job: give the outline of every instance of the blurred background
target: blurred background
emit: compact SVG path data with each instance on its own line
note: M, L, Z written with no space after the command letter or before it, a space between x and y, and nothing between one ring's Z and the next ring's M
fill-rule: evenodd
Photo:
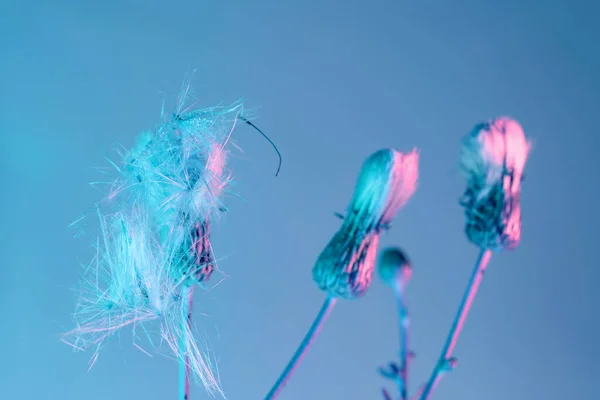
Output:
M417 355L411 369L413 390L427 379L440 350L478 252L463 235L464 218L457 202L465 186L457 171L460 138L479 121L506 114L518 119L535 144L527 166L523 192L523 241L516 251L494 256L455 352L460 364L439 386L435 400L599 399L599 268L593 252L599 238L598 125L600 98L599 3L579 0L347 1L112 0L79 2L2 0L0 12L0 399L175 399L177 392L177 363L165 357L148 357L133 346L128 330L108 344L91 372L86 370L91 353L75 354L58 338L71 327L81 263L90 259L96 226L88 226L89 235L76 240L66 227L101 197L88 183L100 177L95 167L106 167L119 143L129 147L138 133L157 124L163 99L172 105L188 72L198 68L193 84L201 107L242 99L259 114L255 123L275 141L284 156L281 175L274 177L278 159L266 141L247 126L236 130L234 140L243 150L232 155L236 195L226 199L229 210L214 231L214 247L227 278L220 286L196 296L196 322L218 356L221 381L229 400L262 399L292 354L325 298L310 279L313 262L341 222L333 216L347 207L361 163L372 151L389 146L407 152L418 146L421 152L420 187L384 238L384 245L400 245L411 257L415 270L409 289L412 346ZM381 386L395 389L376 374L376 367L394 358L398 347L393 294L377 280L363 300L340 303L280 399L379 399ZM193 387L192 400L210 398L198 387Z

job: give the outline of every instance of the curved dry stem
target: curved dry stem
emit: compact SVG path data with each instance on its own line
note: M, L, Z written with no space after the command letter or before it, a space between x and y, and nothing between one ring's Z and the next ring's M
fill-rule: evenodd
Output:
M190 371L189 358L184 341L182 340L179 359L179 400L189 400L190 380ZM184 306L182 312L186 315L185 324L187 324L187 329L191 331L193 295L193 287L186 286L182 288L181 295L185 298L187 298L187 302L183 302Z
M468 313L477 292L491 256L491 250L481 249L480 253L474 268L451 328L438 361L424 389L419 398L421 400L429 400L444 373L450 371L455 361L452 357L452 353L462 329Z
M271 400L277 398L291 377L297 367L315 339L336 303L337 299L334 297L328 296L310 328L299 346L289 362L286 366L274 385L266 396L264 400Z

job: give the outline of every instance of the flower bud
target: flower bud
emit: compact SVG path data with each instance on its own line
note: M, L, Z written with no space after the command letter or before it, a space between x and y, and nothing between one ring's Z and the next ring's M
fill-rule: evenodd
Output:
M489 122L478 124L463 141L461 160L461 169L467 180L467 187L460 204L465 208L466 222L465 232L470 241L483 249L498 250L515 248L519 244L521 233L520 186L523 175L523 171L531 145L526 138L522 128L517 122L509 118L503 117Z
M402 290L407 284L412 274L412 267L406 255L401 249L396 247L397 248L389 248L384 250L380 257L378 265L379 272L381 279L395 290Z
M313 279L319 288L331 296L349 299L357 298L363 295L371 283L381 231L387 228L399 209L405 204L415 191L418 172L418 154L414 151L406 156L393 149L383 149L372 154L363 164L348 212L341 227L320 255L313 269Z

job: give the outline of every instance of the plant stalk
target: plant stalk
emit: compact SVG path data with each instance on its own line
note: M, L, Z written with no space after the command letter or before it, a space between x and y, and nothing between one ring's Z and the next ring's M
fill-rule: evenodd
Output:
M431 396L445 372L449 371L453 363L452 354L465 321L481 282L491 256L491 250L485 249L481 249L479 255L468 284L453 322L439 359L420 397L420 400L430 400Z
M400 344L400 359L399 372L398 387L401 400L408 400L408 368L409 336L408 332L409 320L407 309L404 301L404 297L402 292L402 288L395 289L395 294L397 306L399 328Z
M179 372L179 400L189 400L190 382L190 374L189 356L185 346L185 342L183 338L180 343ZM184 324L187 324L187 327L184 327L184 331L188 330L191 331L192 327L192 317L193 291L193 286L183 285L181 297L188 300L184 302L182 311L186 317Z
M319 312L307 333L289 362L265 398L265 400L272 400L277 398L291 377L297 367L309 349L313 341L320 331L322 327L336 303L337 299L328 295Z

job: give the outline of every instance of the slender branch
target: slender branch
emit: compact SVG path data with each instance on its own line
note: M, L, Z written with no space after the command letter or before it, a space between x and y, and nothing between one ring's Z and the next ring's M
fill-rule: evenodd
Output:
M336 298L329 296L324 302L312 325L289 362L265 398L265 400L271 400L277 398L291 377L300 362L310 347L313 341L320 331L324 323L327 319L336 302Z
M384 398L384 400L392 400L392 398L390 394L388 393L386 389L382 389L382 394Z
M408 351L409 353L408 329L409 321L407 309L404 302L404 298L402 293L402 289L398 288L395 292L397 305L400 342L400 360L398 381L398 385L400 397L401 400L408 400Z
M412 395L411 395L409 399L411 400L415 400L419 399L419 397L423 391L426 385L422 384L418 391Z
M456 315L440 356L434 369L420 397L420 400L429 400L444 373L452 369L455 359L452 358L452 353L462 329L468 313L477 292L491 256L491 251L486 249L481 249L480 253L474 268Z
M180 345L179 370L179 400L189 400L190 380L190 372L189 355L187 352L184 339L182 338ZM183 308L182 312L186 315L186 319L184 323L188 325L182 331L191 330L192 326L192 315L193 293L193 287L185 285L182 289L182 298L187 298L187 302L183 302Z

